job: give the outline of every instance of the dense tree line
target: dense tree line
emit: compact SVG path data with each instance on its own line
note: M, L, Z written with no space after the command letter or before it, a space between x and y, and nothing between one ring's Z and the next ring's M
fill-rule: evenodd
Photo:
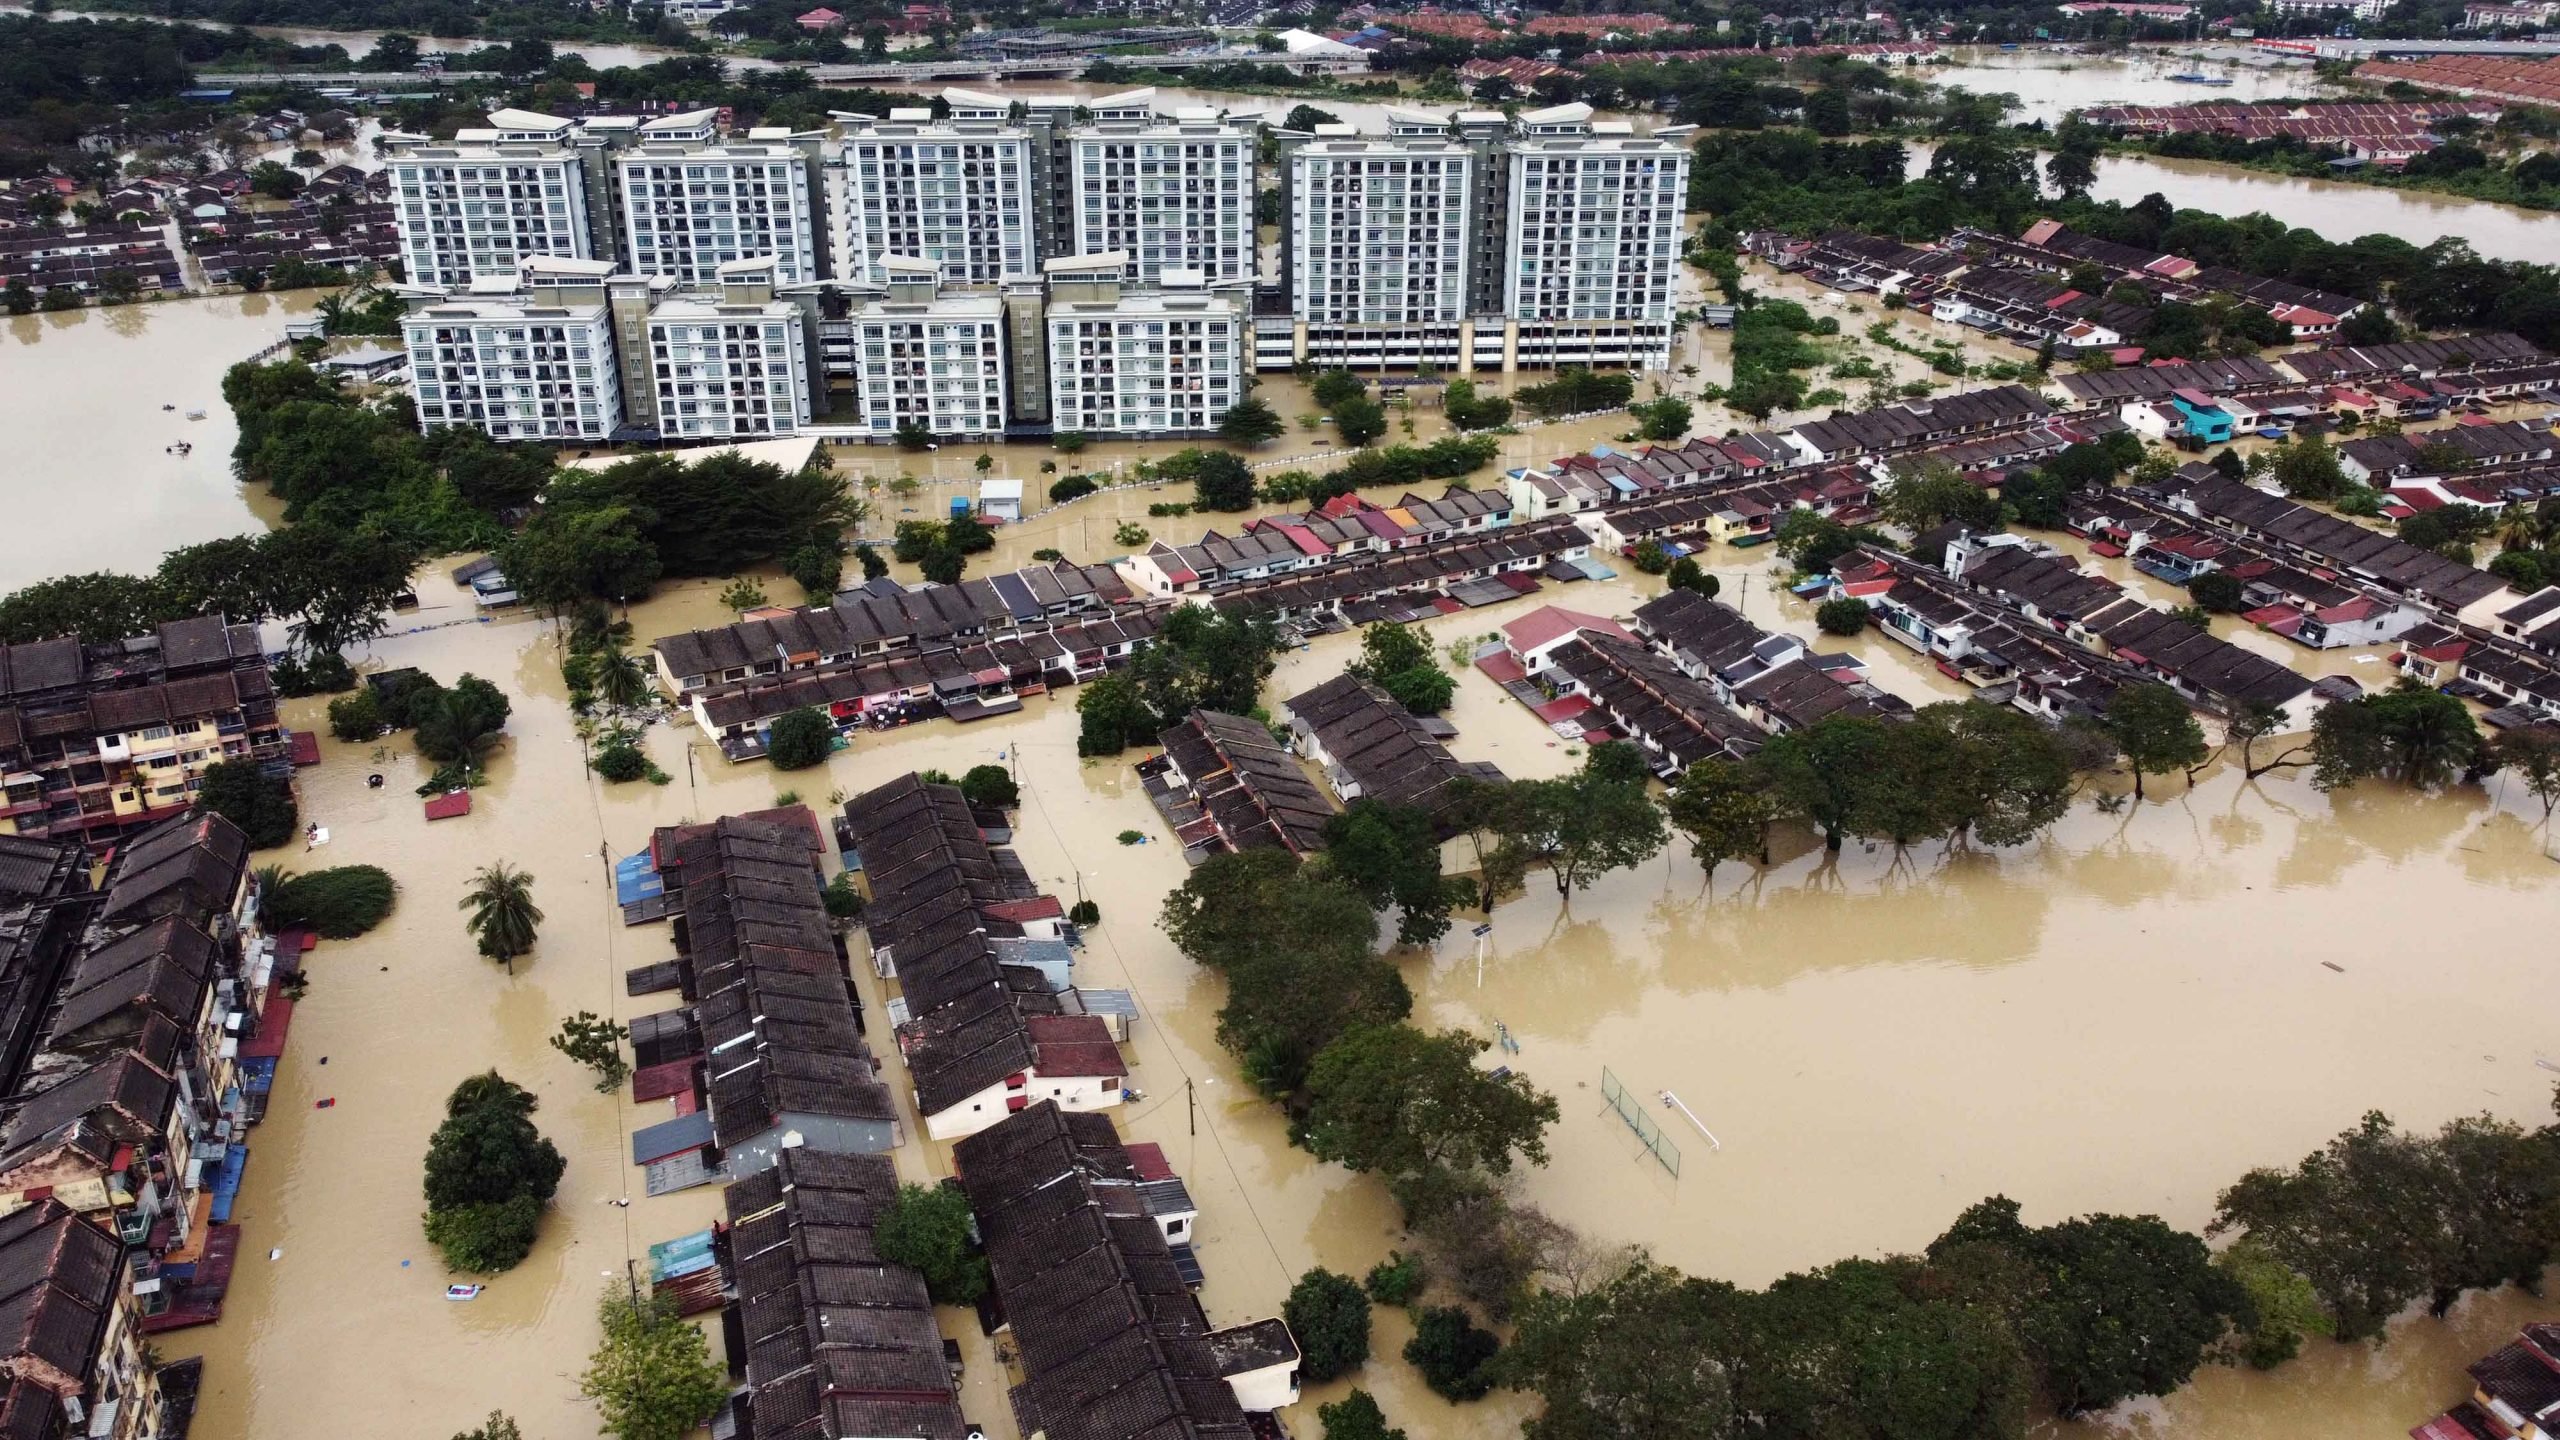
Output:
M252 61L264 64L345 63L346 53L337 46L301 47L244 32L123 20L49 20L40 16L0 14L0 178L36 174L53 165L75 175L114 174L113 157L86 157L75 145L81 134L132 116L184 127L210 123L216 108L176 98L196 84L195 67L222 61Z
M563 606L582 598L627 601L645 597L661 578L731 575L754 565L779 562L794 574L814 578L829 592L843 552L842 532L861 515L860 503L833 471L815 465L793 470L728 451L702 456L661 453L638 456L599 470L561 470L541 492L542 504L524 530L500 550L501 565L527 601Z
M452 1269L481 1272L503 1271L522 1261L533 1245L542 1212L554 1195L566 1163L556 1147L538 1133L530 1118L538 1104L537 1096L491 1072L462 1081L448 1099L445 1119L432 1137L425 1160L426 1233Z

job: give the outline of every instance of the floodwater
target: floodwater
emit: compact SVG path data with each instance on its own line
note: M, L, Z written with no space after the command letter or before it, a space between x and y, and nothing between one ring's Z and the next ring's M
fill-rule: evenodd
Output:
M309 314L324 290L186 298L0 319L0 376L13 422L9 445L0 451L0 500L24 542L0 547L0 593L52 575L99 570L148 573L171 548L267 528L276 511L268 496L248 493L230 471L237 428L220 392L227 367L282 338L287 321ZM173 443L192 444L188 455L169 453Z
M2190 794L2174 778L2117 815L2085 802L2042 842L2010 852L1849 851L1834 859L1790 836L1765 876L1728 866L1709 884L1681 849L1560 903L1543 877L1497 913L1480 984L1464 928L1432 953L1401 956L1420 1023L1516 1037L1511 1063L1563 1102L1551 1166L1527 1177L1524 1196L1597 1239L1638 1243L1685 1269L1752 1284L1841 1256L1913 1249L1983 1194L2008 1193L2039 1220L2103 1208L2202 1224L2218 1189L2252 1165L2288 1163L2372 1107L2417 1126L2480 1110L2529 1122L2547 1113L2554 983L2541 956L2511 942L2545 921L2554 871L2528 802L2509 792L2319 794L2285 775L2246 785L2217 768ZM1131 989L1140 1006L1123 1134L1162 1143L1202 1205L1203 1304L1219 1324L1273 1314L1293 1277L1313 1264L1357 1274L1405 1241L1380 1187L1291 1150L1275 1110L1249 1096L1214 1037L1218 990L1152 923L1185 869L1124 760L1077 761L1072 691L995 721L864 735L820 772L727 765L689 730L653 727L646 744L672 784L602 787L583 774L546 627L524 618L482 625L432 570L414 630L376 642L371 661L487 675L516 696L516 716L473 814L428 833L409 790L426 768L404 749L324 743L325 763L301 774L306 813L333 832L327 850L287 864L380 862L401 881L401 908L372 936L321 945L241 1200L245 1261L223 1323L162 1342L210 1358L202 1434L317 1439L360 1406L415 1415L414 1434L445 1434L501 1406L537 1435L585 1432L574 1379L595 1339L592 1300L650 1245L707 1223L716 1195L640 1196L625 1137L669 1112L598 1095L543 1037L579 1008L627 1017L665 1002L622 995L621 971L668 954L663 929L619 927L606 866L660 825L768 805L787 789L818 806L915 768L1011 763L1026 792L1016 845L1034 875L1102 907L1079 983ZM2462 1392L2461 1365L2557 1306L2508 1293L2474 1298L2444 1322L2410 1318L2382 1350L2325 1346L2273 1377L2214 1370L2178 1396L2056 1434L2174 1440L2398 1433ZM535 1255L470 1305L452 1305L417 1227L416 1163L450 1084L494 1065L544 1097L538 1121L571 1161ZM530 868L546 918L539 952L511 978L474 957L453 907L471 869L495 858ZM1460 677L1454 750L1523 778L1562 773L1580 758L1481 675ZM1364 1384L1417 1440L1509 1433L1527 1402L1506 1393L1460 1414L1427 1394L1397 1359L1407 1322L1383 1313ZM1681 1130L1682 1175L1665 1174L1598 1099L1604 1063L1640 1096L1675 1090L1722 1143ZM1485 633L1541 602L1623 617L1660 583L1632 576L1434 621L1435 645ZM1710 553L1725 593L1762 624L1810 634L1810 608L1779 591L1766 550ZM942 1318L967 1349L969 1413L1001 1440L1012 1433L991 1351L959 1311ZM1881 683L1918 703L1954 694L1952 685L1874 632L1855 641ZM633 615L640 640L720 619L711 581L666 591ZM1336 672L1357 643L1343 635L1286 656L1265 697L1276 701ZM996 559L1068 538L1072 507L1007 530ZM896 1160L915 1179L949 1173L947 1146L910 1143ZM858 965L855 983L876 1017L883 988ZM1193 538L1206 519L1157 521L1171 539Z
M319 29L290 26L254 25L234 28L200 20L167 21L163 17L126 12L56 9L49 17L58 20L82 19L111 20L152 19L221 29L239 28L299 46L340 45L354 62L361 62L387 31ZM692 52L656 46L568 40L553 41L556 54L582 56L596 68L641 67L666 59L688 57ZM413 36L422 50L466 52L496 42L475 38ZM734 68L768 68L771 62L723 55L722 63ZM24 3L0 4L0 12L26 11ZM207 73L207 81L219 80L219 73Z
M1957 47L1948 51L1952 62L1920 67L1915 72L1936 85L1962 87L1976 94L2010 94L2020 102L2008 117L2014 122L2037 120L2053 126L2071 110L2103 105L2180 105L2217 101L2250 102L2330 95L2336 89L2319 80L2309 65L2248 63L2218 56L2151 48L2104 54L2084 54L2048 47L2003 51L1993 47ZM2229 86L2205 86L2171 80L2170 75L2200 73L2233 81Z

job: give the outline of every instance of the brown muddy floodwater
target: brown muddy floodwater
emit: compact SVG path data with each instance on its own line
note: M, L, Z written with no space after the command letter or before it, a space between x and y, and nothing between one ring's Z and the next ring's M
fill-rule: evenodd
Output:
M1822 854L1794 839L1764 877L1729 868L1711 885L1677 852L1560 903L1543 879L1497 913L1480 988L1466 934L1403 960L1421 1023L1514 1035L1517 1066L1563 1102L1551 1166L1526 1180L1525 1195L1594 1237L1642 1244L1681 1267L1750 1284L1840 1256L1918 1247L1974 1198L2006 1192L2039 1219L2105 1207L2200 1225L2218 1188L2252 1165L2288 1163L2372 1107L2416 1126L2479 1110L2529 1121L2547 1112L2555 992L2546 957L2515 941L2547 926L2554 868L2519 797L2475 791L2429 799L2382 790L2327 799L2290 777L2244 786L2225 770L2112 816L2085 805L2041 843L2005 853ZM1185 869L1123 760L1077 761L1072 691L996 721L865 736L821 773L732 765L668 725L647 740L672 784L602 787L584 775L546 627L532 620L480 624L433 571L415 630L377 643L371 661L492 677L517 696L510 737L471 816L428 829L409 790L425 768L404 749L330 744L303 780L305 808L333 840L287 865L380 862L401 880L401 908L371 936L321 945L240 1202L245 1259L223 1323L162 1342L210 1358L200 1435L285 1440L343 1435L346 1414L401 1416L382 1432L440 1438L501 1406L538 1436L588 1433L574 1379L594 1342L593 1299L651 1245L707 1224L717 1192L641 1196L626 1136L669 1112L601 1095L543 1040L564 1013L663 1009L622 995L621 972L669 954L663 928L619 926L606 868L656 826L771 804L785 788L818 805L916 768L1013 763L1026 791L1016 846L1033 873L1102 907L1079 983L1131 989L1140 1005L1124 1134L1161 1143L1202 1203L1203 1304L1221 1324L1274 1313L1291 1279L1314 1263L1358 1274L1401 1241L1381 1188L1290 1149L1277 1113L1247 1094L1213 1036L1219 993L1152 923ZM2398 1434L2462 1391L2461 1365L2554 1305L2508 1294L2474 1298L2444 1322L2408 1319L2384 1349L2325 1347L2273 1377L2215 1370L2179 1396L2058 1434L2192 1440ZM472 1304L451 1304L418 1224L418 1159L450 1085L492 1065L543 1096L538 1121L571 1161L535 1254ZM546 918L539 952L511 978L473 957L454 906L471 869L497 858L530 868ZM1506 1393L1460 1413L1431 1397L1397 1359L1407 1322L1382 1313L1373 1362L1356 1377L1417 1440L1509 1434L1526 1402ZM1563 771L1579 757L1477 674L1458 687L1456 752L1526 777ZM1674 1089L1723 1143L1681 1129L1678 1180L1647 1158L1598 1097L1604 1062L1641 1096ZM1631 577L1436 621L1438 643L1482 633L1544 601L1623 616L1659 583ZM1725 591L1762 623L1810 633L1807 607L1773 590L1766 553L1716 551ZM967 1407L1000 1440L1013 1433L990 1349L959 1311L942 1321L968 1347ZM634 615L639 639L720 619L711 581L669 591ZM1924 703L1950 686L1873 634L1857 643L1883 684ZM1347 635L1285 657L1268 700L1333 674L1354 649ZM948 1173L948 1147L910 1142L896 1159L916 1179ZM1074 506L1005 537L1024 551L1055 539ZM876 1017L882 988L857 965L856 982Z
M13 317L0 322L0 413L9 417L10 444L0 452L0 499L15 542L0 547L0 593L52 575L99 570L149 574L167 549L267 528L275 509L262 492L252 498L230 472L236 426L220 392L228 366L283 338L285 323L309 313L325 290L182 299ZM176 442L193 445L186 456L169 452Z

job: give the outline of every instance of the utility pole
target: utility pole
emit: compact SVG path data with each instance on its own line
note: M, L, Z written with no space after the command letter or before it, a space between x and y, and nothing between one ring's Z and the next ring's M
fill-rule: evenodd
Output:
M1189 1118L1189 1134L1196 1139L1197 1129L1197 1116L1195 1086L1193 1080L1186 1076L1185 1086L1186 1090L1186 1101Z

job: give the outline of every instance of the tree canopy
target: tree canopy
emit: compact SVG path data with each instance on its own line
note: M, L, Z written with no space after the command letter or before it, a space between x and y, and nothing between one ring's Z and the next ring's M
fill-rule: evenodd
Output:
M1427 1033L1398 1023L1349 1029L1317 1055L1306 1080L1308 1103L1298 1131L1310 1152L1355 1171L1379 1173L1413 1220L1427 1218L1467 1189L1511 1172L1515 1163L1545 1164L1544 1128L1558 1119L1557 1103L1516 1073L1498 1077L1474 1064L1491 1042L1462 1032Z

